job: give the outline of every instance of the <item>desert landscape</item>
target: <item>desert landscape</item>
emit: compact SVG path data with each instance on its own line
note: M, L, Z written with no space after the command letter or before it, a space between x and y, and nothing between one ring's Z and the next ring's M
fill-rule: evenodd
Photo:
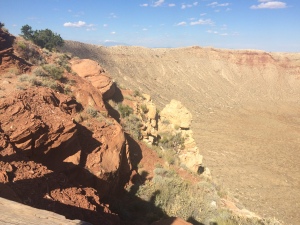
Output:
M299 119L300 53L271 53L253 50L227 50L208 48L203 48L196 46L186 48L166 49L154 49L139 47L129 47L123 46L107 47L91 45L67 40L63 50L81 58L89 58L97 61L108 71L116 82L131 88L151 95L157 105L161 107L173 99L179 100L190 110L193 115L192 129L201 153L204 157L204 163L211 171L218 183L235 196L252 211L260 213L265 216L275 217L283 221L287 224L300 224L299 210L300 189L299 162Z
M300 197L299 152L299 97L300 53L270 53L254 50L226 50L195 46L183 48L149 48L129 46L106 47L65 40L57 50L54 45L37 46L33 37L15 37L1 27L0 32L0 67L1 71L0 102L0 203L6 206L1 208L0 223L37 224L41 221L46 224L57 224L160 225L211 225L254 224L275 225L300 223L298 212L300 208L298 201ZM15 217L10 213L17 209L22 211Z

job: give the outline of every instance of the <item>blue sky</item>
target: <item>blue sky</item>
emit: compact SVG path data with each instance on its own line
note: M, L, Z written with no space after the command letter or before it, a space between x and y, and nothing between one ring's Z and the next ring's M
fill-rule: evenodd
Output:
M257 49L275 52L300 52L300 0L221 0L217 1L211 0L0 0L0 21L5 23L6 28L15 35L20 34L20 28L27 23L35 30L48 28L61 35L63 39L80 41L100 45L104 45L113 42L130 45L150 47L181 47L197 45L204 47L209 46L217 48L242 49Z

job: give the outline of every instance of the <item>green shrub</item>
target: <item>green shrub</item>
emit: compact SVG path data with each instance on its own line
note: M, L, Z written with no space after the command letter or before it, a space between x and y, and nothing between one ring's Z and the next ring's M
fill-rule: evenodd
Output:
M147 105L143 104L139 107L141 107L143 113L146 114L148 111Z
M0 29L1 29L6 25L4 23L0 22Z
M137 117L133 114L131 114L125 118L122 122L122 125L125 131L131 134L134 139L140 139L141 135L140 130L141 123L138 117Z
M66 54L56 53L55 63L59 65L65 69L66 69L67 72L71 72L71 68L69 64L69 61L70 57Z
M174 135L173 135L169 133L165 133L161 134L161 137L158 144L167 149L171 149L176 150L183 149L184 147L184 141L185 141L184 137L182 137L181 133L177 133Z
M134 97L142 97L142 94L139 92L141 91L135 90L133 94Z
M19 81L22 82L28 81L30 76L27 74L23 74L19 76Z
M21 29L21 35L24 39L32 41L35 44L41 47L41 48L45 48L51 51L53 49L64 44L64 40L58 34L54 33L49 29L41 30L37 30L33 31L31 26L27 25L23 25Z
M56 80L58 80L62 78L64 70L60 67L53 64L46 64L41 67L46 71L47 75L48 76Z
M18 38L14 46L17 52L19 53L20 57L26 60L35 65L39 65L44 63L45 61L41 54L33 44L27 41L23 40L18 40Z
M90 105L86 110L87 113L94 118L96 118L98 115L98 111L92 107Z
M26 44L24 42L20 41L18 42L17 43L17 47L18 47L23 50L27 49L26 48Z
M48 87L56 91L60 91L60 87L58 83L55 81L51 79L50 80L48 79L42 79L41 82L41 86Z
M117 108L119 112L123 118L127 117L131 114L133 113L133 109L129 106L127 105L119 104L118 103Z
M44 67L37 67L31 72L37 76L44 77L48 76L47 72L42 68Z

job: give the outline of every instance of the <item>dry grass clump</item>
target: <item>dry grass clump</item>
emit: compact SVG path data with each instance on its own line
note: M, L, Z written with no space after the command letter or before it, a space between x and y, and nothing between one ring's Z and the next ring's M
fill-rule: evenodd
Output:
M154 176L152 180L147 182L139 187L136 193L137 196L146 202L152 203L147 206L153 209L146 209L158 212L157 209L160 209L165 215L169 216L180 217L192 223L209 225L213 224L222 225L281 225L278 221L270 219L248 218L236 215L232 212L218 205L221 198L218 194L218 191L215 184L209 181L201 181L194 184L182 179L175 171L165 169L160 166L154 170ZM152 217L157 218L160 214L154 215Z
M22 58L34 65L40 65L45 63L45 60L43 56L39 51L37 47L32 43L30 41L26 41L26 40L22 38L18 38L15 42L14 44L14 48L21 58Z

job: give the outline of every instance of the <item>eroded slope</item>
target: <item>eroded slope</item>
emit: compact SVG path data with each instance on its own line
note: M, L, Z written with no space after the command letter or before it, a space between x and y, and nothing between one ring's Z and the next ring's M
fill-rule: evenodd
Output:
M300 199L300 169L298 164L300 152L299 133L299 122L298 113L300 109L299 105L300 83L300 54L269 53L257 51L236 51L194 47L173 49L151 49L136 47L112 47L108 48L74 42L67 42L64 50L83 58L90 58L98 61L111 75L115 80L133 89L137 89L150 94L158 105L165 104L174 98L179 100L193 113L195 138L204 156L206 165L211 169L214 177L234 194L240 198L244 204L254 211L263 213L268 216L274 216L290 224L300 224L300 218L298 214L300 206L296 199Z

